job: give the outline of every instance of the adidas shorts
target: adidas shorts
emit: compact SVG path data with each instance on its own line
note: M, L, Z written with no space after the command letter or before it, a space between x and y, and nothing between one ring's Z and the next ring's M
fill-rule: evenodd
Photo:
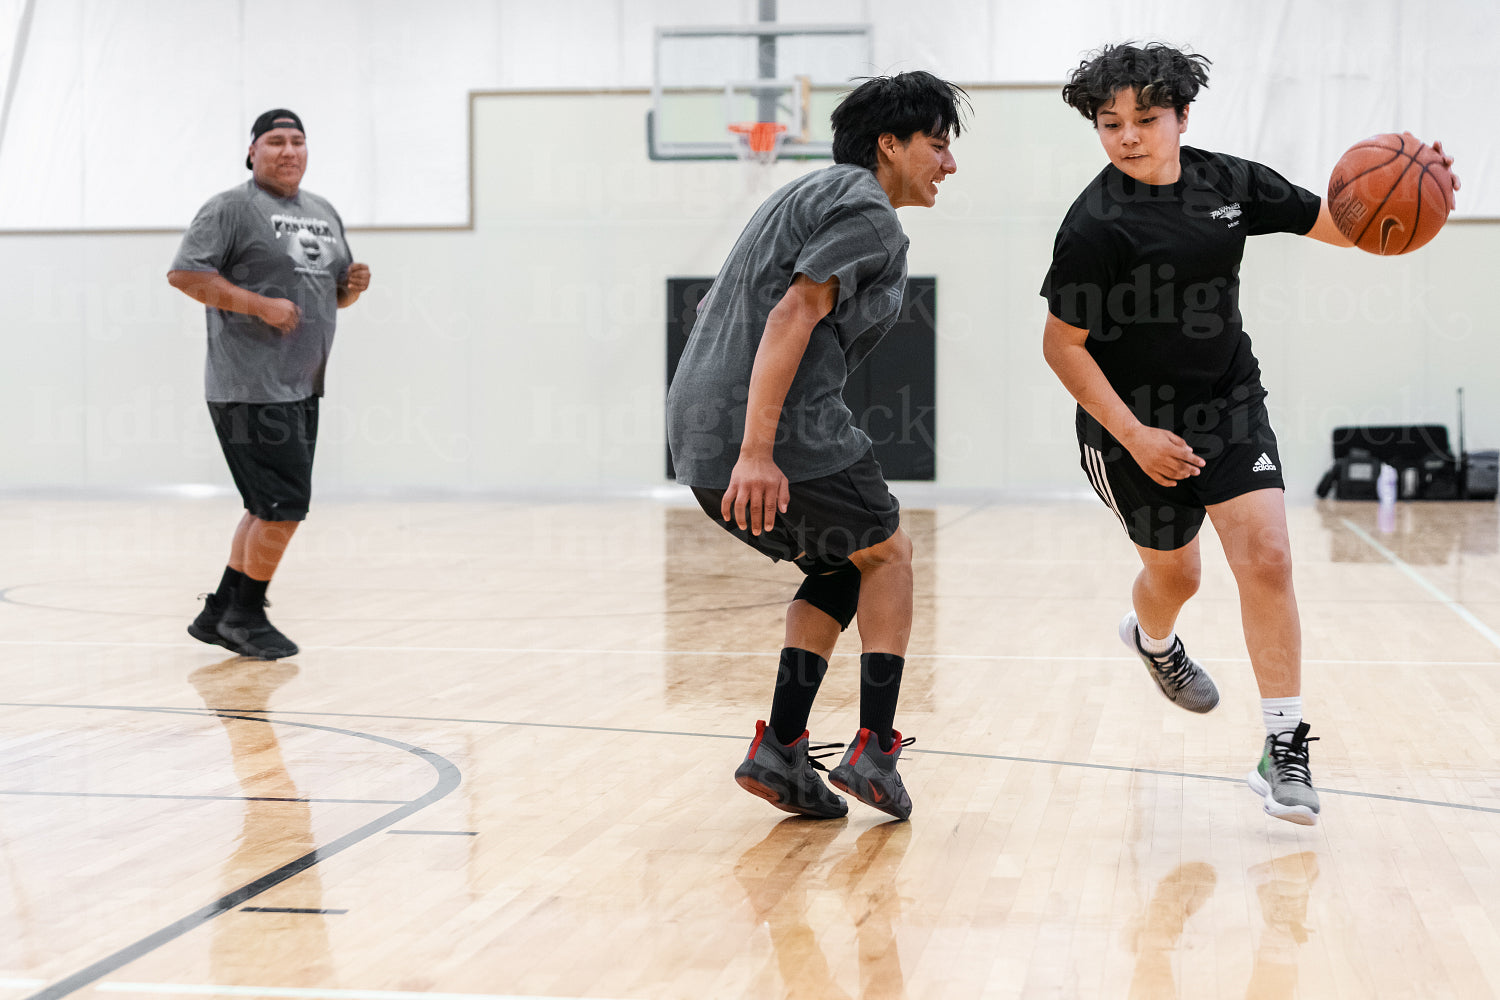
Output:
M1134 544L1153 550L1172 551L1189 544L1201 528L1206 508L1264 488L1285 489L1277 443L1264 404L1264 391L1258 389L1244 404L1228 408L1214 427L1204 431L1179 433L1206 463L1198 476L1182 480L1174 487L1163 487L1149 478L1121 445L1080 407L1077 412L1077 432L1083 469L1099 498L1114 512Z
M789 484L790 497L786 513L777 513L772 530L757 536L722 517L721 506L725 490L697 487L691 489L704 512L717 524L748 545L775 561L790 560L806 573L825 573L847 564L849 555L885 541L897 532L900 522L900 503L889 492L883 472L871 449L852 465L832 475Z

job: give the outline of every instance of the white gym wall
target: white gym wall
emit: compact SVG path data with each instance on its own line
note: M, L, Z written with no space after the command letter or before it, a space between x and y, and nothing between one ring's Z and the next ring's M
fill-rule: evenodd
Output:
M0 488L111 489L228 481L202 405L202 309L164 282L180 229L208 195L242 181L249 122L265 107L289 105L307 120L311 158L305 186L330 198L353 228L350 242L375 273L371 291L342 317L331 370L317 485L321 491L599 491L660 485L666 276L712 273L759 197L737 163L665 164L645 158L644 123L655 24L752 22L756 2L433 2L230 2L226 0L0 0L0 274L0 329L8 362L0 372ZM1435 242L1411 258L1381 259L1279 235L1252 240L1243 271L1245 320L1263 362L1293 495L1307 495L1328 462L1328 431L1338 423L1454 422L1453 387L1466 386L1470 446L1500 446L1500 349L1486 327L1500 232L1500 146L1482 108L1500 16L1490 2L1032 4L951 0L923 4L780 0L780 21L872 23L878 73L921 67L975 87L972 129L954 146L960 167L932 211L905 210L913 273L939 277L939 485L1029 492L1078 491L1069 402L1040 359L1041 281L1061 211L1105 160L1086 123L1059 100L1054 86L1084 52L1107 40L1160 38L1208 53L1216 65L1184 141L1262 159L1317 191L1341 149L1367 134L1404 128L1446 142L1464 179L1459 214ZM777 184L807 168L778 164Z

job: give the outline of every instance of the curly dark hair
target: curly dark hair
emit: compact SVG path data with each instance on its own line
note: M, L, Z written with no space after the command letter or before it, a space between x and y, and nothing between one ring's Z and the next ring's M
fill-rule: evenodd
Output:
M881 134L890 133L905 142L918 132L935 137L960 135L964 110L970 108L965 90L924 71L917 70L890 76L867 78L844 98L830 115L833 132L832 150L835 163L854 163L873 170L878 166L877 143Z
M1134 88L1137 94L1137 108L1172 107L1180 116L1207 83L1210 59L1156 41L1140 47L1128 42L1117 45L1108 45L1090 54L1070 75L1062 91L1063 100L1091 122L1096 122L1099 109L1110 103L1120 88Z

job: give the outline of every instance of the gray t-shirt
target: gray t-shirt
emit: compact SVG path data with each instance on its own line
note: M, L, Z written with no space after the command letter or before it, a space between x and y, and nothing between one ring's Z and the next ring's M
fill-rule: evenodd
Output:
M768 316L799 273L820 284L836 275L839 280L838 300L832 312L815 326L783 406L772 458L791 483L830 475L855 463L871 445L869 437L854 424L842 396L847 377L879 342L897 318L905 286L907 239L888 198L870 169L843 163L803 176L775 192L758 210L741 235L703 302L670 387L666 407L668 438L678 482L688 486L726 489L741 446L751 371Z
M184 236L170 270L217 272L233 284L267 297L289 299L301 309L300 324L285 335L254 316L207 307L206 397L209 402L288 402L323 395L325 370L335 331L338 283L344 279L352 260L341 219L328 201L305 190L290 198L278 198L252 181L214 196L199 211Z

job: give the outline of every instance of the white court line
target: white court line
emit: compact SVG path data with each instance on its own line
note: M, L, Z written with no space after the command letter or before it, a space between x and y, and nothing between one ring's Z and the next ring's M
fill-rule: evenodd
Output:
M1471 626L1496 647L1500 649L1500 634L1481 621L1466 608L1439 589L1395 554L1358 526L1347 519L1341 519L1342 524L1374 549L1408 577L1428 592L1460 618Z
M445 993L413 991L329 989L300 988L104 982L94 988L100 992L139 993L158 995L297 998L301 1000L577 1000L579 998L527 996L499 994Z
M554 656L682 656L765 657L768 651L624 649L525 647L473 647L352 645L324 646L302 645L301 652L369 652L480 654L528 654ZM1087 656L994 654L907 653L906 660L933 660L1027 662L1074 662L1087 663L1118 660L1138 662L1138 658L1128 654ZM199 645L182 642L134 642L67 640L0 640L0 646L90 647L165 649L201 649ZM1436 666L1473 667L1496 666L1497 661L1382 660L1356 659L1322 659L1304 658L1304 664L1367 666ZM1214 662L1249 663L1248 657L1216 656L1210 657ZM860 655L852 651L835 653L835 657L852 657Z

